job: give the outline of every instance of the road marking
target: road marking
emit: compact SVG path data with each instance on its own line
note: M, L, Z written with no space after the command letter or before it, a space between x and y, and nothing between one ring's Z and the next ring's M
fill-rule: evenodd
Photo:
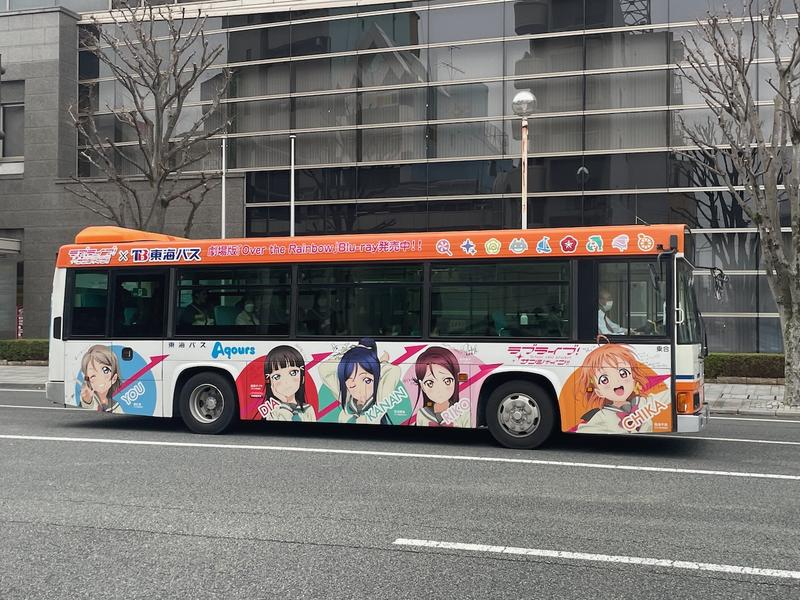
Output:
M118 445L176 447L181 448L202 448L240 450L252 450L322 454L430 459L479 462L519 464L612 470L719 476L742 478L800 481L800 475L709 470L596 463L583 462L460 455L357 450L241 444L202 443L196 442L173 442L149 440L129 440L115 439L1 434L0 439L28 441L43 441L77 443L92 443Z
M96 412L94 411L88 411L85 409L74 407L65 407L59 406L45 407L37 406L15 405L0 404L0 408L13 408L22 409L45 410L67 410L87 412Z
M764 422L788 424L796 425L800 425L800 420L790 417L779 419L747 417L732 417L712 416L711 420L726 420L745 421Z
M732 442L751 443L780 445L795 445L800 446L800 442L792 441L770 440L766 440L739 438L712 437L694 436L690 436L682 434L676 435L648 435L648 437L654 437L662 439L689 439L694 440L717 441Z
M766 440L759 440L739 438L706 437L696 436L690 436L682 434L676 435L654 435L650 434L646 436L662 439L689 439L694 440L717 441L751 443L779 445L800 446L800 442L790 441ZM85 412L92 414L97 411L89 411L86 409L74 407L60 407L58 406L48 407L0 404L0 408L30 409L35 410L65 410Z
M531 556L549 558L583 561L616 563L706 571L734 574L793 579L800 579L800 571L795 571L687 561L589 553L488 545L398 538L392 544L400 546L431 548L513 555Z
M4 388L0 388L0 392L21 392L41 394L45 394L45 390L37 389L20 389Z

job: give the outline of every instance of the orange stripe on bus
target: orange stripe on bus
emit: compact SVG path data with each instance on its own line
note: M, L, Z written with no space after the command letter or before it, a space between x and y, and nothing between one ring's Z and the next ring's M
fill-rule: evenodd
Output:
M686 228L682 225L653 225L648 226L585 227L581 228L390 234L377 234L200 240L189 240L114 227L89 227L76 237L76 244L64 246L58 252L57 267L100 266L132 266L161 264L176 265L197 265L302 262L453 259L466 260L485 258L604 256L654 255L670 249L683 253Z

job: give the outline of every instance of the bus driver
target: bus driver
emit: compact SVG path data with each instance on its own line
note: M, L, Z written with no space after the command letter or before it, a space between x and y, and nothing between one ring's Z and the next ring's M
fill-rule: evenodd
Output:
M610 293L606 290L600 290L599 295L598 324L598 332L607 335L622 335L627 334L627 329L614 322L608 315L613 307L614 302Z

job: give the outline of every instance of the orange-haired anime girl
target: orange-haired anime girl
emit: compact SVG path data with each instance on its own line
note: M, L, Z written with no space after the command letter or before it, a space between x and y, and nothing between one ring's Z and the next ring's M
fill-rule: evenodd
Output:
M640 361L630 347L618 344L605 344L591 351L586 357L574 377L575 407L580 420L569 430L574 432L591 433L648 432L653 430L652 413L646 418L630 419L642 406L648 405L648 411L658 413L663 406L669 404L667 388L662 382L664 378L658 377L652 369Z

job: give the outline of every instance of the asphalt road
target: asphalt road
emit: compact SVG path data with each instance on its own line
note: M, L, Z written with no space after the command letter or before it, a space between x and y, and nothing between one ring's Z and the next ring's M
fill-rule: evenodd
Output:
M224 437L193 436L177 421L109 415L52 407L40 392L0 392L0 598L326 598L684 598L800 598L800 421L713 419L708 430L691 438L559 436L539 451L519 452L497 447L486 432L320 425L244 423Z

